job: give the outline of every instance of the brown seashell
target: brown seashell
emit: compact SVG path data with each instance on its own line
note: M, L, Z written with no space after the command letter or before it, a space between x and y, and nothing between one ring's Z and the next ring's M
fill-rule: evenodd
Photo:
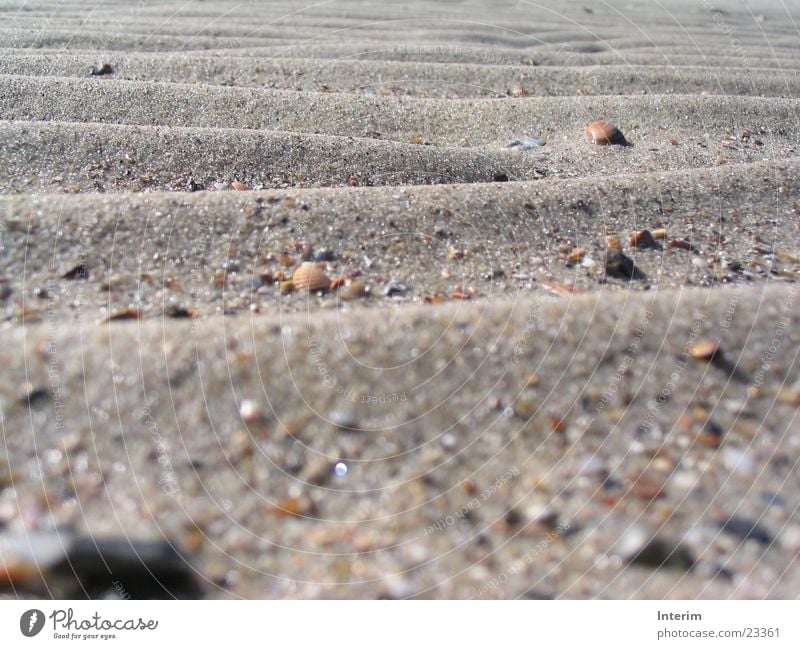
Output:
M691 357L700 360L710 360L718 354L719 350L719 343L715 340L706 339L695 343L689 350Z
M589 123L586 128L587 135L590 141L598 145L607 145L612 144L625 146L630 145L622 133L613 123L603 120Z
M244 183L235 180L231 182L231 186L232 186L234 190L240 191L244 191L249 189L248 185Z
M326 290L331 286L331 281L319 267L313 262L304 262L295 270L292 280L295 290L312 292L322 290Z

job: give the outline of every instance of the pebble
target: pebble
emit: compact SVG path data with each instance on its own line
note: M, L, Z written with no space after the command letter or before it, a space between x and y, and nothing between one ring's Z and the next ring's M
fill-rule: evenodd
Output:
M329 415L329 420L337 427L344 430L355 431L359 430L358 421L353 413L348 412L341 410L334 410Z
M202 594L189 561L170 541L139 541L135 540L91 537L79 538L67 530L43 532L28 532L20 535L0 534L0 590L26 588L51 596L54 592L64 598L71 599L80 597L105 598L113 588L110 576L124 584L125 590L132 599L199 598Z
M717 340L706 339L695 343L689 350L691 357L698 360L710 360L718 354L719 350L719 344Z
M249 399L245 399L240 403L239 412L244 423L253 423L259 420L262 415L262 411L259 405L256 401Z
M770 545L775 538L759 523L750 519L733 516L718 525L722 531L737 537L743 540L753 540L764 545Z
M638 250L653 249L661 249L661 245L657 241L653 234L648 230L644 229L634 234L630 238L630 244L633 248Z
M619 250L608 250L606 254L605 265L605 271L608 276L620 279L629 280L640 279L641 274L636 268L634 261Z
M113 67L108 63L104 63L99 66L94 66L90 72L90 76L100 76L109 75L114 73Z
M347 475L348 471L348 468L346 464L342 462L340 462L335 465L334 470L335 475L339 477L343 477Z
M405 297L410 291L410 287L403 283L395 280L392 280L386 287L384 291L384 295L391 298L394 297Z
M616 552L629 564L655 569L669 569L683 571L689 571L695 566L695 559L691 552L684 545L672 541L665 537L656 535L652 536L641 529L635 528L626 532L616 548Z

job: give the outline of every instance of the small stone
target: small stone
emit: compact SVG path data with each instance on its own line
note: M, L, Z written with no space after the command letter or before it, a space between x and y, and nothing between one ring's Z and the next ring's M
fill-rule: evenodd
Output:
M341 429L349 431L356 431L360 430L357 419L354 414L340 410L335 410L330 413L329 418L332 424Z
M104 63L99 66L94 66L90 72L90 76L100 76L109 75L114 73L113 67L108 63Z
M611 250L606 252L605 267L606 275L619 279L630 280L641 279L641 274L636 268L634 261L619 250Z
M690 348L689 352L692 358L699 360L710 360L716 356L719 352L719 341L708 339L696 343Z
M396 297L405 297L410 291L410 287L403 283L398 281L392 280L386 287L384 291L384 295L391 298Z
M661 246L650 231L645 229L633 234L630 239L630 244L633 248L638 250L653 249L661 249Z
M722 531L737 537L743 540L753 540L761 544L766 545L772 544L774 537L762 526L758 522L749 519L733 516L718 525Z
M260 420L263 414L259 405L255 400L245 399L240 403L239 412L244 423L254 423Z
M539 375L535 373L531 373L526 377L524 385L529 388L537 386L541 381Z
M88 280L89 276L89 270L87 264L82 263L75 266L69 270L64 273L61 277L68 280Z
M651 536L642 530L634 528L628 531L618 545L617 552L626 562L632 565L656 569L666 569L677 570L686 572L692 570L695 564L695 560L688 548L665 537L657 536Z
M348 472L348 468L346 464L342 462L338 462L334 468L334 472L337 477L342 477L346 476Z

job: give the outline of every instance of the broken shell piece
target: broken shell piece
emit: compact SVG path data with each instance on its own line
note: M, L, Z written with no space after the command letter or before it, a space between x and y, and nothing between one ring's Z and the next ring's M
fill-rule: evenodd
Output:
M592 143L599 145L616 145L627 146L629 143L623 134L613 123L603 120L590 122L586 128L586 132L589 139Z
M570 253L567 258L568 262L575 263L579 262L587 255L587 249L580 247L575 247Z
M523 152L542 147L546 144L546 141L538 138L530 137L526 137L521 140L515 140L508 144L505 148L521 151Z
M331 281L319 267L313 262L303 262L295 271L292 278L293 286L295 290L313 292L315 291L326 290L330 287Z

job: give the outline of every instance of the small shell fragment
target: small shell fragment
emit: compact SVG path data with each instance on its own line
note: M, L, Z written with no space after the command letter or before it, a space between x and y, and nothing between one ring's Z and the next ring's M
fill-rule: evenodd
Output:
M244 183L235 180L231 182L231 186L232 186L234 190L241 191L245 191L249 189L248 185Z
M588 137L591 142L597 145L607 145L611 144L625 146L629 144L622 132L612 123L604 120L590 122L585 129Z
M568 262L575 263L580 262L586 255L588 251L584 248L580 247L575 247L570 253L567 258Z
M292 282L295 290L313 292L315 291L326 290L331 286L331 281L319 267L315 262L303 262L295 271L292 278Z

